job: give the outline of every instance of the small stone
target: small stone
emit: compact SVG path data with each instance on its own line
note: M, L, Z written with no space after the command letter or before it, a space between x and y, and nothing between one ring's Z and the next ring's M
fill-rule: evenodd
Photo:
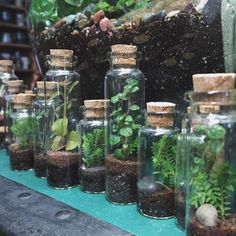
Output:
M162 20L166 17L166 13L163 9L162 11L156 14L153 14L148 16L144 18L144 22L147 24L151 23L158 20Z
M80 29L85 28L83 27L87 26L88 22L89 23L87 19L82 19L78 21L77 24Z
M132 22L132 24L136 26L137 27L139 27L142 23L142 17L137 15L138 16L134 16Z
M66 22L67 24L71 24L75 19L75 16L77 15L68 15L66 18Z
M133 43L136 44L142 44L146 43L150 40L150 36L143 34L142 34L135 36L133 39Z
M126 22L122 25L124 30L132 30L133 29L132 24L133 23L127 22Z
M90 30L90 27L86 27L84 28L83 28L81 32L87 34L89 34Z
M105 17L105 14L103 10L99 10L101 11L96 12L93 17L94 22L95 24L99 23L100 20Z
M169 12L166 16L166 19L169 19L173 17L178 15L180 12L180 10L177 10Z
M59 29L62 25L66 23L66 17L64 17L62 18L55 23L54 26L56 29Z
M217 222L218 214L216 209L213 205L209 204L204 204L198 208L196 212L196 216L199 222L203 225L209 227L213 227L217 226Z
M173 57L174 58L165 59L163 63L165 65L169 67L175 66L177 64L177 60Z
M110 20L106 17L104 17L104 18L100 20L99 25L99 26L101 30L101 31L106 32L111 30L112 26L112 24Z
M88 19L85 15L81 13L77 13L75 16L75 21L78 21L83 19L87 20Z
M183 54L183 58L186 60L191 60L195 57L195 53L189 52L187 52Z
M74 31L70 34L75 35L79 35L79 31L77 30L72 30Z

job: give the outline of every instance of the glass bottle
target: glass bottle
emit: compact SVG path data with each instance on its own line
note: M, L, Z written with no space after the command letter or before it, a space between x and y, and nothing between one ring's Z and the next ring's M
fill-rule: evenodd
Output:
M236 235L236 227L235 223L236 217L236 209L235 205L236 199L236 124L236 104L235 100L236 94L235 90L199 92L192 92L190 98L192 110L191 130L188 138L189 140L189 153L186 171L187 175L187 188L186 223L188 236L197 236L204 235L213 236L217 235L224 236L231 236Z
M82 142L81 146L82 160L82 164L79 170L80 189L85 192L92 193L101 193L105 191L105 123L104 119L105 113L105 108L108 106L109 100L85 100L83 110L84 118L81 124L81 132Z
M48 98L56 92L56 87L57 83L55 82L48 82L50 81L45 82L47 90L47 91L45 95L44 85L44 81L38 81L37 84L37 90L36 95L37 93L36 99L34 103L34 116L35 120L34 139L34 167L35 173L37 177L46 177L47 164L46 157L47 152L48 148L46 140L46 136L49 135L50 138L50 136L49 131L48 133L49 128L48 124L52 124L52 122L49 118L53 119L53 115L52 111L54 110L54 104L53 100L51 100L47 99L45 102L45 96L47 93L47 98Z
M191 107L187 107L187 112L184 116L182 121L181 132L177 137L177 141L176 162L176 170L175 191L175 219L176 224L181 230L185 230L185 223L186 201L186 168L187 160L188 142L187 135L188 135L190 131L191 117Z
M11 128L11 132L13 133L13 143L10 147L10 165L13 170L28 170L34 168L33 147L33 134L34 130L33 105L34 95L24 94L19 94L14 97L13 102L13 106L14 112L10 114L13 121Z
M6 101L5 96L7 93L6 88L8 80L9 81L18 79L14 72L13 65L13 61L9 60L0 60L0 145L1 147L5 146L6 148L7 136L7 131L6 126L7 122L6 117L7 116L6 111Z
M136 184L137 180L137 158L138 136L138 130L144 123L145 89L145 78L143 74L138 68L138 58L137 47L127 45L120 44L112 46L111 59L111 68L107 73L105 79L105 99L111 99L111 104L107 112L106 121L107 119L106 138L106 197L108 201L119 204L130 204L136 202L137 198L137 188Z
M166 102L151 102L147 104L147 125L141 128L139 134L138 165L138 179L137 183L138 191L138 200L137 207L139 212L147 217L163 219L174 217L174 188L176 168L176 150L178 129L174 127L174 120L175 104Z
M56 82L56 92L46 99L48 100L46 101L53 100L54 104L54 108L52 108L52 116L47 121L49 128L47 136L48 138L47 142L48 147L47 158L47 179L49 186L56 188L69 188L78 185L78 164L80 159L79 148L80 144L79 141L78 122L80 117L79 113L80 99L80 79L79 74L74 71L73 66L75 59L73 62L73 52L70 50L62 50L56 49L54 50L50 50L49 63L49 69L45 76L45 81Z

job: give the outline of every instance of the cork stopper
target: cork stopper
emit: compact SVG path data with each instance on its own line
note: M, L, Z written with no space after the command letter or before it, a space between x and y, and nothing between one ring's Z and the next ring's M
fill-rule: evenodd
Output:
M46 97L50 97L55 91L57 88L58 83L53 81L47 81L45 82L46 90ZM45 96L44 85L44 81L37 81L38 95L38 97L43 97Z
M115 65L119 64L122 65L136 65L137 61L136 63L137 51L137 47L132 45L121 44L111 45L112 55L112 63Z
M204 114L213 113L218 113L220 110L220 106L218 105L199 105L199 112Z
M17 94L23 92L24 85L24 81L22 80L10 80L6 82L7 88L9 94Z
M73 52L72 50L60 49L50 49L50 54L51 56L60 57L65 57L72 58L73 56Z
M214 74L197 74L193 75L193 84L194 92L205 92L213 90L227 90L234 89L236 74L234 73L216 73Z
M174 113L176 104L168 102L150 102L148 103L147 104L147 114L148 112L147 122L149 125L154 126L158 128L165 127L172 127L174 123L173 114Z
M98 99L96 100L86 100L84 101L85 111L85 116L88 118L101 118L105 116L105 109L109 106L110 100Z
M60 49L50 49L50 53L51 57L50 65L54 67L72 67L73 65L72 60L73 56L73 52L72 50Z
M13 61L11 60L0 60L0 72L11 72L13 68Z
M33 107L33 102L35 98L35 94L25 94L21 93L19 94L14 96L13 101L13 107L16 109L28 109Z
M25 90L25 94L33 94L33 91L31 90Z

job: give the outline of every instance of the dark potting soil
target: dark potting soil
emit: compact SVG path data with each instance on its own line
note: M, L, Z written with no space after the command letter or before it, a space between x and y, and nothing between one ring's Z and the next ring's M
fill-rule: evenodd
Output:
M176 223L179 228L183 230L185 229L185 200L183 195L181 196L179 192L177 197L176 195L175 198L175 211Z
M139 191L138 194L138 209L140 213L146 216L153 218L170 218L174 216L174 192L169 190L167 191L152 193L144 191Z
M127 161L119 160L110 155L106 160L105 164L106 166L106 197L108 201L119 204L128 204L135 203L137 200L137 162L132 160Z
M33 150L29 149L19 150L21 149L14 149L13 147L10 151L10 165L13 170L29 170L34 168L34 157Z
M146 101L150 100L167 99L173 101L185 92L192 89L192 75L197 73L224 72L223 48L220 11L209 25L208 19L196 11L191 4L178 14L168 19L165 14L157 13L157 16L143 21L141 25L130 29L112 30L111 34L101 31L90 24L83 27L90 27L90 32L88 35L74 23L62 25L59 29L48 29L44 22L39 22L38 32L32 32L32 37L41 67L45 73L45 56L49 54L49 49L54 48L60 48L73 49L76 56L80 57L77 69L81 75L82 99L90 99L103 96L103 87L104 77L109 68L109 60L107 60L107 54L110 50L110 45L120 43L137 45L138 49L142 54L142 58L140 62L140 68L147 78L146 85ZM79 34L73 34L74 30Z
M80 187L81 191L87 192L90 193L101 193L105 191L105 166L95 167L86 168L84 165L82 165L79 171Z
M35 173L37 177L46 177L47 163L46 156L42 154L38 154L40 155L35 155L34 160L34 167Z
M235 236L236 234L236 216L234 215L227 219L222 220L218 220L218 223L217 227L207 227L199 223L199 222L195 216L190 219L189 234L189 236Z
M80 155L76 153L73 153L61 151L56 151L58 152L48 152L47 157L47 181L49 185L50 186L56 188L69 188L78 185L78 166L80 162Z

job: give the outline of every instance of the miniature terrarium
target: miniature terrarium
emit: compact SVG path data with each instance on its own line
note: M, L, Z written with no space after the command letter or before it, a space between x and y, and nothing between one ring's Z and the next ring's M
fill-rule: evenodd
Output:
M8 143L9 145L7 132L8 132L7 126L7 122L9 114L7 111L7 106L10 104L5 104L8 102L5 96L7 95L7 85L8 81L16 80L18 79L14 72L13 63L13 61L9 60L0 60L0 147L6 146L7 147Z
M180 229L185 230L185 225L186 203L186 169L188 152L188 140L187 138L190 131L191 117L191 107L187 107L187 111L184 116L182 122L181 128L181 132L177 137L176 161L176 169L175 190L175 216L176 224ZM186 95L187 97L187 92Z
M76 69L80 71L83 90L82 99L89 99L103 97L103 82L105 74L109 67L109 63L106 57L111 45L120 43L136 45L143 56L140 62L140 68L147 78L146 89L146 101L163 99L174 102L192 87L191 75L196 73L217 72L224 72L223 48L221 22L221 0L153 0L149 1L137 0L131 1L115 0L111 1L107 0L82 1L76 0L72 1L66 0L28 0L28 27L37 62L45 73L44 58L51 48L65 48L73 50L76 56L80 58L79 63Z
M147 125L141 128L139 134L138 165L138 179L137 183L138 191L138 201L137 206L140 213L148 217L164 219L174 217L174 190L176 171L176 155L177 137L178 129L174 129L174 122L175 104L167 102L151 102L147 104Z
M236 191L236 167L235 158L236 148L235 126L236 122L235 107L235 102L236 90L229 90L227 91L220 91L198 92L192 93L191 100L193 111L191 132L189 136L189 155L187 169L189 187L187 197L188 235L193 236L232 236L236 235L236 227L235 223L236 219L235 201Z
M111 62L111 68L107 73L105 79L105 98L111 101L109 109L107 109L107 122L108 122L106 130L106 197L110 202L124 204L137 202L137 189L136 185L137 179L137 158L138 136L138 130L144 122L145 90L145 79L143 74L137 67L137 50L136 46L122 45L112 45Z
M104 119L105 113L105 109L108 106L109 100L85 100L83 110L84 118L80 125L81 127L82 143L81 147L82 155L82 164L79 170L80 190L90 193L100 193L105 191L105 123Z
M14 111L11 115L13 122L11 127L11 131L13 134L14 139L14 143L10 147L10 165L13 170L28 170L33 168L34 166L33 148L34 126L33 109L33 105L34 95L19 94L14 97L13 102L13 107Z
M50 130L49 124L52 124L54 103L53 100L48 99L47 98L45 102L45 95L48 98L54 94L55 94L57 86L57 82L53 82L45 81L47 82L39 81L37 83L37 90L36 95L37 93L36 99L34 105L35 132L34 133L34 168L36 176L41 177L46 177L47 164L46 157L48 148L47 135L50 137L49 128ZM45 91L44 82L46 87L46 95Z
M67 188L75 186L78 184L78 164L80 164L80 159L79 148L80 146L78 128L80 97L80 81L79 74L73 70L73 52L69 50L50 50L49 63L49 69L45 76L45 81L48 81L56 83L56 91L51 96L47 98L46 103L53 100L54 105L49 113L52 114L47 120L49 127L47 138L48 145L47 160L47 179L49 186L56 188ZM46 97L48 92L46 88Z

